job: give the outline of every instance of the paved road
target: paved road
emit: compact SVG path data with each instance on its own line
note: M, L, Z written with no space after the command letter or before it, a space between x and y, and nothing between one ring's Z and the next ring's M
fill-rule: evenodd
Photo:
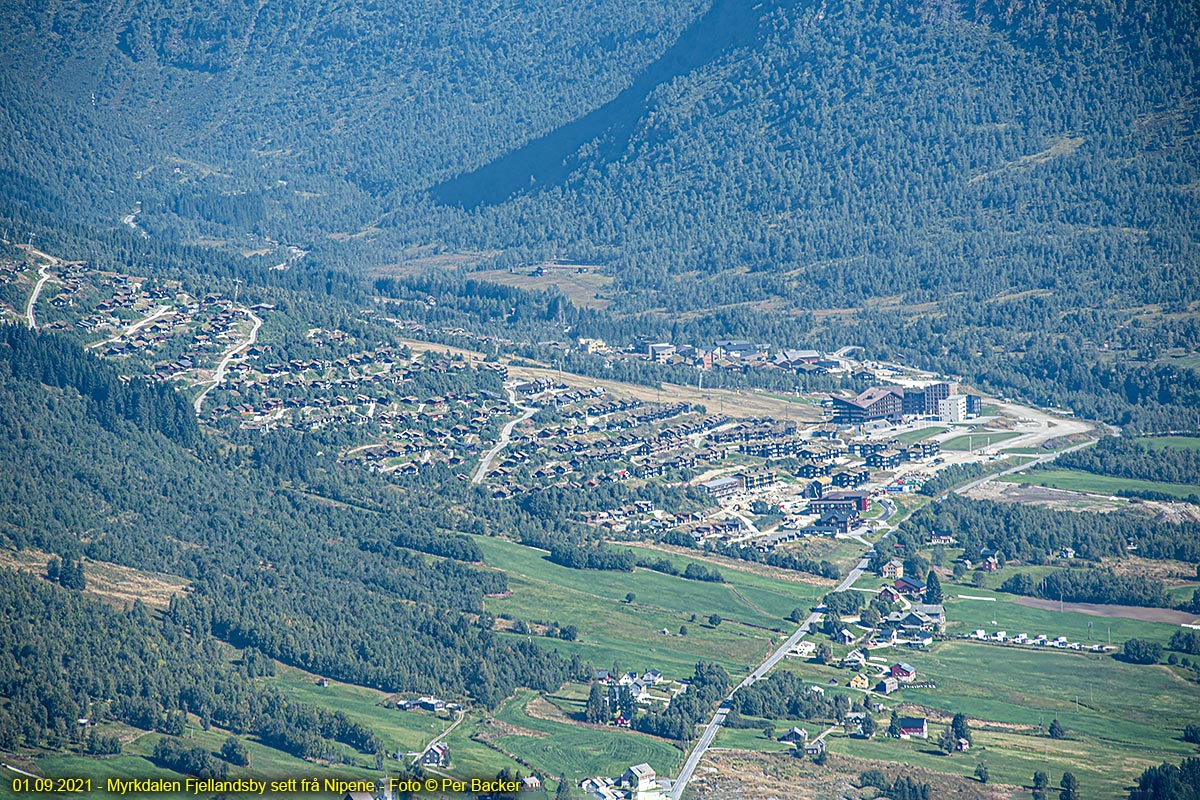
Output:
M5 763L2 766L7 769L22 775L33 778L37 778L44 777L23 770L15 766Z
M670 794L671 800L679 800L691 779L695 769L714 739L726 716L726 705L722 704L704 730L672 786ZM814 611L809 616L789 638L775 650L749 675L740 682L734 690L748 686L765 676L807 635L811 632L813 627L823 616L820 611ZM865 555L857 565L833 591L844 591L851 587L867 568L869 560Z
M508 395L511 403L518 408L525 409L523 415L508 422L502 429L500 437L496 445L483 456L472 479L473 484L480 484L486 475L494 458L508 445L511 440L512 432L517 425L531 418L536 412L537 408L529 408L519 405L514 392L511 388L507 388Z
M28 300L25 314L28 326L31 330L36 330L36 326L34 309L39 295L47 281L54 278L46 271L59 263L58 259L31 247L27 246L27 252L45 259L49 262L39 268L39 278Z
M1095 444L1095 440L1089 440L1062 450L1038 456L1032 461L985 476L959 487L953 491L958 494L963 494L979 486L992 480L1030 468L1036 465L1053 461L1060 455L1078 450Z
M259 329L263 323L262 319L249 310L243 309L244 313L252 320L253 324L249 337L245 342L235 346L228 351L219 363L216 370L212 382L196 398L194 402L195 412L200 415L202 404L207 394L221 382L230 362L240 353L250 348L256 342Z
M170 306L166 306L160 305L153 313L133 323L110 338L87 345L85 349L90 349L114 342L124 337L128 337L143 327L160 318L172 310Z

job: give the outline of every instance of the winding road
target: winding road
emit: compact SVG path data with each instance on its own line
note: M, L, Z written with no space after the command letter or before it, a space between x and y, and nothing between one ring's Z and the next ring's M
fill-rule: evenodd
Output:
M206 396L210 391L221 383L229 364L241 352L250 348L257 340L258 331L263 323L262 319L246 308L242 311L252 320L253 326L247 340L231 348L218 364L211 383L194 399L194 410L199 415L201 411L202 404Z
M414 756L413 761L414 764L418 762L421 756L436 744L444 739L462 723L465 717L465 712L462 710L456 710L457 717L453 723L436 736L418 753L409 753Z
M512 388L506 387L510 402L518 408L523 409L525 413L505 424L497 444L486 453L481 460L471 480L472 484L480 484L489 470L492 462L499 453L510 443L512 432L518 424L529 419L536 413L537 409L525 407L520 405Z
M47 260L46 264L42 265L39 270L39 278L28 300L25 314L28 326L31 330L36 330L36 326L34 309L39 295L47 281L55 279L47 271L50 267L55 266L59 263L58 259L30 246L26 246L27 252Z

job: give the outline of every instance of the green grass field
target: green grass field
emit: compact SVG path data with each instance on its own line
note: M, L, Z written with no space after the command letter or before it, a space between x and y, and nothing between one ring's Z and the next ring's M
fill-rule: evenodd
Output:
M950 427L944 426L932 426L905 432L893 437L904 444L911 444L948 431Z
M1016 783L1031 773L1044 746L1056 774L1066 769L1089 775L1089 782L1096 790L1093 796L1116 796L1143 768L1195 752L1179 739L1183 726L1193 721L1194 710L1200 706L1200 686L1184 678L1183 672L1164 666L1129 665L1108 655L1033 651L968 642L946 642L930 653L911 656L921 674L937 681L937 690L906 690L899 698L951 714L961 711L969 716L1019 726L1047 725L1056 716L1067 729L1072 741L1056 742L1027 730L1017 737L1014 731L1002 731L1012 742L996 755L1024 750L1027 754L1008 765L997 763L997 778Z
M630 573L574 570L548 562L543 551L499 539L477 538L488 563L506 571L511 596L486 600L487 611L528 621L578 626L579 638L576 642L542 639L541 644L569 655L573 653L604 667L616 661L631 669L659 668L669 677L688 677L698 659L716 660L733 674L744 674L767 653L772 641L790 633L790 623L783 619L796 607L806 607L824 591L802 584L776 580L728 568L720 568L729 584L696 582L643 569ZM714 629L705 622L712 613L721 615L724 621ZM671 559L681 570L690 559L672 554ZM623 600L630 591L637 597L632 604ZM688 627L688 636L676 635L681 625Z
M1001 443L1020 435L1013 432L997 432L965 434L954 437L942 443L942 449L949 451L965 451L969 449L978 450L988 448L992 448Z
M1200 685L1189 671L1174 667L1130 665L1107 654L1051 649L1030 649L950 639L925 652L901 648L873 651L890 663L903 659L917 667L920 677L936 680L937 689L907 689L888 697L885 704L904 703L906 712L946 717L960 711L987 723L976 724L976 745L969 754L946 757L937 752L932 742L849 739L836 732L828 739L831 752L928 768L968 778L981 758L988 764L993 781L1027 785L1034 770L1074 771L1093 797L1124 797L1131 782L1145 767L1196 753L1180 739L1182 726L1195 722L1195 710L1200 707ZM948 634L967 633L976 629L1066 637L1073 641L1120 645L1133 636L1165 642L1178 626L1017 606L1014 596L945 582ZM781 667L822 685L834 677L844 686L851 672L798 659L787 659ZM719 746L771 751L759 730L722 732ZM1048 725L1056 716L1068 730L1067 740L1053 740L1038 734L1037 724ZM931 724L931 736L937 737L945 723ZM995 601L957 598L960 593ZM886 712L876 718L885 726Z
M682 751L664 741L631 731L613 728L600 730L572 724L537 718L526 713L526 705L538 696L533 691L520 691L495 713L495 719L521 730L520 735L501 735L494 740L497 745L554 776L565 775L573 782L589 776L604 775L618 775L632 764L648 762L661 774L674 773L682 759Z
M1120 491L1159 492L1184 499L1193 494L1200 494L1200 486L1104 476L1076 470L1055 469L1051 470L1038 470L1006 476L1000 479L1005 482L1035 485L1096 494L1113 495Z
M1172 436L1165 436L1161 437L1140 437L1138 441L1151 447L1157 449L1200 449L1200 437Z
M438 718L428 713L400 711L393 707L385 708L382 704L387 695L376 690L330 680L327 687L318 686L314 675L298 669L277 664L275 676L265 680L280 689L293 699L345 713L348 718L369 726L379 735L388 752L416 752L450 725L450 720Z
M452 720L427 713L386 708L380 705L386 696L383 692L333 681L326 688L316 685L314 676L301 670L280 666L271 681L293 698L343 712L351 719L370 726L383 741L386 752L416 753L451 725ZM519 764L479 742L471 740L470 734L483 715L479 712L469 711L466 719L445 738L451 749L452 772L458 775L475 776L493 776L503 768L520 769ZM397 762L389 759L387 770L397 769ZM371 759L364 756L361 762L368 763Z
M932 651L886 650L875 653L914 664L922 677L937 681L937 689L907 689L886 698L886 705L901 704L901 713L930 716L944 721L930 723L931 741L900 741L879 737L870 742L846 737L838 730L827 739L830 751L875 760L918 765L950 774L970 776L979 760L985 760L995 782L1026 784L1035 769L1060 774L1065 768L1077 773L1093 797L1125 797L1124 788L1145 768L1168 760L1175 762L1195 751L1180 739L1182 727L1192 721L1194 708L1200 707L1200 687L1176 667L1129 665L1108 655L1055 650L1028 650L962 641L950 641L937 644ZM970 717L976 743L970 754L947 757L937 752L934 742L950 716L960 711ZM794 659L783 666L821 685L834 676L843 684L850 672ZM720 745L769 752L773 747L761 737L761 731L750 729L719 740ZM1038 724L1047 725L1056 717L1068 729L1068 739L1055 741L1037 731ZM875 715L881 728L886 726L887 712Z
M1117 617L1102 617L1067 611L1037 609L1017 604L1015 596L986 589L943 583L946 600L947 630L948 635L967 633L980 628L990 631L1005 630L1011 635L1024 632L1031 636L1041 633L1053 638L1062 635L1073 641L1090 644L1111 644L1119 648L1127 638L1150 638L1164 643L1178 627L1169 623L1148 622ZM960 595L995 598L994 602L958 598ZM1005 577L1015 573L1011 570L1002 570L1001 575Z
M819 726L805 722L785 720L762 720L763 724L770 723L774 728L774 737L770 739L764 738L762 726L735 729L729 728L720 728L713 747L746 750L771 753L776 752L784 753L792 749L789 743L776 741L777 737L794 726L807 729L812 737L824 730ZM749 722L752 718L744 718Z

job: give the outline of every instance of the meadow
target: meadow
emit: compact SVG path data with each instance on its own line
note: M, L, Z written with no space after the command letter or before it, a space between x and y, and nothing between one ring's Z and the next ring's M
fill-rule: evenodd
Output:
M1164 436L1160 437L1140 437L1138 441L1152 448L1159 449L1200 449L1200 437L1178 436Z
M544 551L495 538L477 538L489 564L506 571L510 596L486 600L487 611L529 622L577 626L578 641L540 640L545 647L575 654L605 668L616 661L628 669L658 668L670 678L688 677L698 659L715 660L733 675L746 673L767 653L773 642L791 633L792 624L784 618L796 607L807 608L827 590L800 583L780 580L722 566L721 571L727 583L699 582L642 569L627 573L571 569L549 562ZM693 559L671 554L670 558L681 570ZM707 623L714 613L723 619L715 628ZM645 555L661 557L662 553L646 550ZM628 593L635 594L634 602L625 602ZM682 625L687 628L687 636L678 635Z
M1133 779L1148 766L1194 754L1195 748L1181 741L1182 727L1196 721L1195 712L1200 706L1200 684L1191 671L1167 665L1138 666L1114 657L1125 639L1135 636L1164 642L1178 626L1029 608L1017 605L1011 595L945 583L948 634L969 633L977 628L1059 636L1090 644L1112 642L1114 650L1104 654L1045 648L1027 648L956 639L939 642L930 650L884 649L871 653L891 663L903 660L916 666L919 679L935 680L937 689L906 689L882 699L889 706L900 702L902 714L929 715L931 741L900 741L877 737L873 742L845 737L839 729L828 736L829 751L873 760L916 765L970 779L978 762L986 762L993 782L1027 785L1034 770L1048 771L1056 779L1068 768L1081 779L1089 797L1124 797ZM976 742L970 753L947 757L938 752L934 741L952 714L960 712L971 717ZM781 666L823 686L832 678L844 685L852 673L806 660L788 659ZM719 746L770 752L778 749L763 738L760 729L721 733ZM1054 740L1042 732L1056 717L1067 730L1067 738ZM886 727L887 714L876 715L881 728ZM994 600L959 599L959 594ZM776 729L785 729L789 723L779 721ZM835 646L835 655L848 648Z
M1114 496L1120 491L1139 492L1157 492L1185 499L1191 495L1200 494L1200 486L1184 484L1165 483L1155 481L1104 476L1078 470L1061 469L1039 470L1005 476L1001 480L1005 482L1036 485L1068 490Z
M950 427L944 426L930 426L923 428L904 432L893 437L900 442L906 444L911 444L948 431Z
M597 728L533 716L527 712L527 707L538 700L537 693L523 689L506 702L493 716L501 725L492 735L494 744L543 770L550 776L566 775L572 783L590 776L619 775L632 764L648 762L662 775L673 773L682 761L682 751L666 741L631 731L617 728Z

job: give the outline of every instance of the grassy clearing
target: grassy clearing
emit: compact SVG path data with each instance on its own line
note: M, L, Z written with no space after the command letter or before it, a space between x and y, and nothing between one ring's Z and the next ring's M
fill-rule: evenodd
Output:
M295 668L277 665L277 675L264 680L274 685L295 700L345 713L347 717L374 729L384 744L387 752L416 752L451 724L451 720L420 712L407 712L383 706L389 696L381 691L330 680L325 688L316 684L316 676Z
M1162 437L1140 437L1138 441L1154 449L1200 449L1200 437L1174 436L1164 436Z
M611 304L603 295L613 281L612 277L596 272L592 267L581 273L576 266L560 266L546 265L543 275L536 275L498 270L479 271L471 274L472 278L522 289L540 291L552 286L558 288L576 305L591 308L604 308Z
M1002 477L1002 481L1014 483L1038 485L1067 490L1106 495L1114 495L1120 491L1143 492L1158 492L1184 499L1193 494L1200 494L1200 486L1096 475L1088 472L1064 469L1039 470Z
M139 570L110 563L85 559L84 565L87 581L86 595L118 607L123 608L138 600L153 608L166 608L174 594L182 594L189 590L190 584L184 579L169 575ZM0 566L11 568L18 571L29 571L44 577L47 566L53 555L36 549L19 550L0 550Z
M959 451L976 450L993 447L1021 434L1010 432L984 433L965 434L954 437L942 443L942 450Z
M295 699L342 711L351 719L369 725L382 740L388 753L417 753L450 726L453 720L423 712L398 710L380 705L389 697L385 693L362 687L331 681L327 687L317 686L314 675L289 667L277 667L277 675L270 679L282 690ZM466 719L444 738L451 748L452 773L469 776L493 776L505 767L514 770L521 768L518 763L470 737L482 718L479 713L471 711ZM399 764L389 758L386 769L395 771ZM363 757L362 762L367 763L370 759Z
M929 653L913 656L921 673L937 681L938 690L907 690L899 698L950 714L961 711L972 717L1020 726L1047 725L1056 716L1067 729L1071 740L1055 741L1036 735L1036 729L1000 731L1009 739L1003 748L988 752L989 769L995 755L1001 781L1018 782L1033 772L1030 763L1048 757L1058 773L1067 768L1095 775L1095 796L1113 796L1144 768L1168 759L1175 761L1194 750L1179 740L1182 727L1192 721L1192 711L1200 705L1200 686L1184 679L1182 672L1166 667L1146 667L1127 664L1107 655L1030 651L964 642L948 642ZM1004 754L1023 752L1013 765L1004 763Z
M776 736L769 739L765 737L761 727L743 728L739 729L721 728L714 743L713 747L769 753L783 753L792 750L790 744L778 741L774 738L795 726L808 729L812 737L821 731L818 727L795 721L777 720L764 720L765 725L768 721L774 728Z
M496 745L555 776L564 774L573 782L589 776L620 774L633 763L648 762L661 774L674 773L683 757L681 751L665 741L630 731L618 729L596 729L529 716L525 707L538 696L533 691L520 691L495 713L495 720L517 729L518 733L506 733L507 728L497 728L494 740Z
M642 569L629 573L572 570L547 561L543 551L498 539L479 538L488 563L506 571L511 596L486 600L487 611L533 622L557 622L560 626L575 625L579 632L578 642L543 639L542 644L606 667L615 660L630 669L658 668L671 678L690 676L697 659L714 659L733 674L743 674L762 658L773 642L792 630L784 618L793 608L811 603L812 588L735 570L723 569L729 584L695 582ZM724 619L715 629L706 623L712 613ZM687 559L671 555L672 560L682 567ZM634 603L625 603L627 592L636 596ZM687 636L677 635L681 625L687 626Z
M1195 591L1200 588L1200 584L1191 583L1187 583L1181 585L1167 588L1167 595L1171 598L1172 602L1179 603L1190 601Z

